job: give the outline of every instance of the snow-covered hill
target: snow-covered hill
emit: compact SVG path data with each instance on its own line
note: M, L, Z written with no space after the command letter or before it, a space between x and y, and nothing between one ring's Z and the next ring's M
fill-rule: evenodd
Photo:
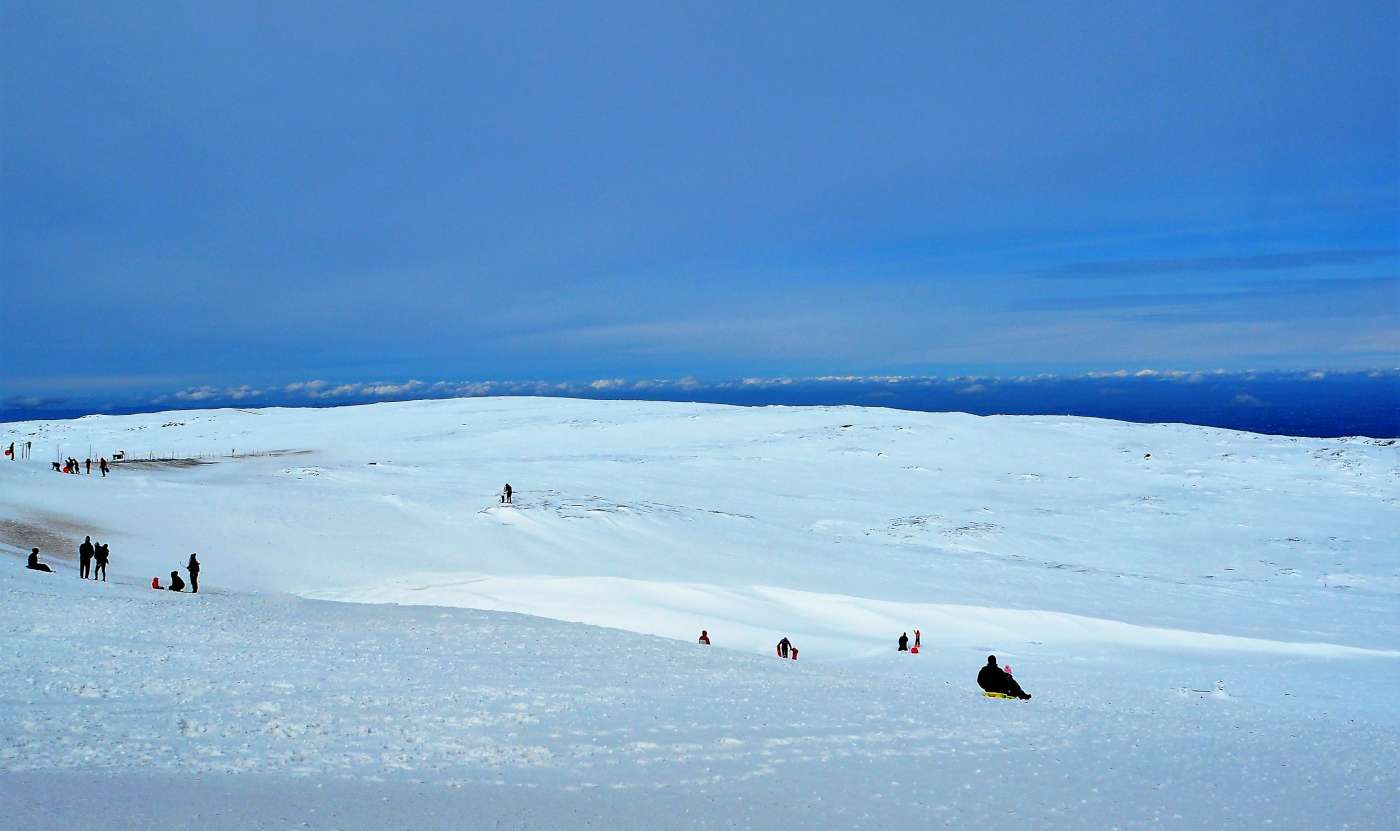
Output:
M1388 691L1400 677L1400 459L1388 440L1314 440L1070 418L992 418L851 408L762 408L530 399L474 399L312 410L218 410L5 425L4 441L34 442L33 460L0 463L0 549L15 556L0 583L6 618L0 679L0 802L39 828L79 814L112 827L143 827L142 816L189 827L461 827L462 812L508 827L771 827L801 820L824 827L956 827L1005 819L1030 827L1382 827L1399 820L1400 709ZM202 465L120 463L109 478L53 474L49 459L97 455L239 455ZM978 698L972 679L988 651L1004 657L1037 698L1025 705ZM111 584L75 580L75 546L87 533L112 545ZM160 595L143 586L179 567L193 550L204 564L200 597ZM37 544L60 574L25 573L19 556ZM77 795L89 781L119 795L115 812ZM922 628L925 654L895 655L895 637ZM803 648L800 664L769 657L783 634ZM159 803L167 789L193 807L167 814ZM444 607L520 612L614 629ZM517 504L503 508L495 495L509 481ZM692 645L701 627L716 639L710 651Z

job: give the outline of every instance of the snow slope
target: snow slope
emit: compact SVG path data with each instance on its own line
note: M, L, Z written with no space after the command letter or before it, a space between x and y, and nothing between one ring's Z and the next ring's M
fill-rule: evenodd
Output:
M5 425L4 440L34 441L34 461L0 463L0 550L16 557L37 543L61 574L5 573L1 697L25 705L0 719L0 798L38 827L66 827L39 796L61 790L69 813L101 810L72 796L72 774L135 795L168 785L194 808L163 823L395 827L381 803L415 806L405 827L452 826L468 804L485 827L585 826L770 827L805 820L826 827L955 827L1002 817L1041 827L1346 827L1394 825L1400 707L1373 691L1400 681L1400 470L1392 441L1294 439L1180 425L1138 425L1079 418L979 417L855 408L759 408L546 399L469 399L312 410L216 410ZM58 475L44 469L55 455L86 454L131 456L283 451L195 466L119 464L110 478ZM994 650L1037 697L1027 705L977 698L971 678ZM113 546L112 584L74 581L73 550L85 532ZM200 597L160 595L141 587L182 564L192 550L204 564ZM98 827L142 827L149 807L129 798ZM928 649L916 658L892 653L894 637L919 626ZM782 634L803 648L800 665L768 657ZM301 807L270 815L258 793L285 794ZM514 507L495 502L504 481L518 488ZM713 650L691 646L702 626L716 638Z

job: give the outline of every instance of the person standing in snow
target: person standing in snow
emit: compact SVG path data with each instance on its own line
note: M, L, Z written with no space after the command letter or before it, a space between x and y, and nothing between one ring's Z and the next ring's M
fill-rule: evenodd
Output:
M94 554L95 562L95 567L93 571L93 579L97 581L99 573L101 576L101 580L106 583L107 573L107 567L110 555L110 550L108 544L100 543L96 545Z
M191 593L198 593L198 579L200 568L196 553L192 553L189 558L187 569L190 575Z
M90 536L86 536L84 542L79 546L80 564L80 578L86 579L90 576L91 564L95 551Z
M984 691L1008 695L1028 701L1032 696L1024 691L1016 680L997 666L997 660L995 655L989 655L986 665L982 667L977 676L977 683Z
M52 569L46 564L39 562L39 548L33 548L27 560L27 569L45 572L52 573Z
M898 646L897 651L908 651L909 639L907 633L902 633L898 640Z
M108 462L105 457L101 457L99 461L99 467L101 475L105 478L109 470Z
M89 457L85 461L85 467L86 475L91 475L92 461Z
M698 640L698 643L702 645L710 645L710 639L707 630L702 630Z
M178 592L183 592L185 584L182 578L178 575L178 571L173 571L170 573L171 583L167 590Z
M788 658L791 647L791 643L785 635L778 643L776 647L777 653L780 658Z
M501 498L502 504L512 504L513 494L512 486L507 482L503 488L503 492Z
M921 648L921 630L917 629L916 628L914 638L914 646L916 649Z

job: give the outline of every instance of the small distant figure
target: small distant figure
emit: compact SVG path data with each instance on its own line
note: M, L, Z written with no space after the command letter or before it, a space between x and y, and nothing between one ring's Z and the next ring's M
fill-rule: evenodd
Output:
M187 567L190 577L191 593L198 593L198 579L200 568L196 553L192 553L189 558Z
M105 457L101 457L99 461L99 467L101 476L105 478L109 471L109 465L107 460Z
M26 569L44 572L52 573L52 569L46 564L39 562L39 548L32 548L31 552L28 557Z
M8 457L9 455L11 461L15 461L15 445L13 440L9 445L4 452Z
M85 459L86 475L90 475L92 467L92 460L89 458Z
M788 658L792 647L791 643L785 635L778 643L776 647L778 657L783 658Z
M914 647L917 651L921 646L921 630L915 628L914 639Z
M59 462L55 461L52 464L52 470L55 472L60 472L60 466Z
M95 546L94 557L95 567L93 571L93 579L97 581L99 573L101 576L101 580L106 583L107 575L107 567L110 555L109 545L105 543L100 543Z
M790 655L791 659L794 661L798 660L798 655L799 649L794 645L792 645Z
M172 571L170 574L171 582L168 588L170 591L183 592L185 584L181 577L179 576L178 571Z
M1145 460L1149 460L1153 457L1151 453L1146 453L1144 457Z
M901 634L898 640L898 646L897 651L908 651L909 647L909 639L906 632Z
M92 561L95 551L91 538L87 535L84 542L79 546L80 564L80 579L87 579L90 575Z
M986 665L982 667L977 676L977 683L984 691L1008 695L1024 700L1029 700L1032 696L1024 691L1013 677L997 665L996 655L989 655Z
M501 504L512 504L513 496L513 491L512 486L508 483L506 483L501 494Z
M163 587L160 585L158 577L153 577L151 583L151 588L154 590L163 590Z
M702 630L698 640L698 643L702 645L710 645L711 643L707 630Z

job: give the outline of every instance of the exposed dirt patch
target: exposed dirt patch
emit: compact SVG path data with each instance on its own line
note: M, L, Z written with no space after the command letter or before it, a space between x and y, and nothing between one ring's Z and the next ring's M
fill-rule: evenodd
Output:
M24 518L0 517L0 542L14 547L25 557L34 546L39 548L43 559L76 561L77 557L77 548L85 535L103 536L107 534L106 529L81 524L73 518L54 514L36 513Z

